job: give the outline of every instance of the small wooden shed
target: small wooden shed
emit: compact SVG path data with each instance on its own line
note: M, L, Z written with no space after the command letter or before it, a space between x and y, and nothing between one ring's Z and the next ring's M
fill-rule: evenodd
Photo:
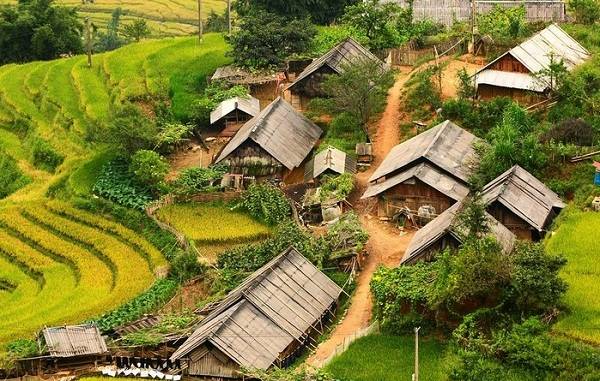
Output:
M420 208L427 208L432 218L438 215L469 194L467 184L470 173L478 161L478 157L472 145L480 139L451 122L446 121L393 148L369 180L369 184L361 199L377 197L378 203L378 216L392 218L401 213L408 212L418 216Z
M448 249L452 250L457 249L462 244L463 236L457 218L463 206L462 202L458 202L442 213L428 224L416 232L409 245L400 264L410 265L422 261L432 261L439 252ZM496 239L506 253L510 253L514 247L516 240L516 236L509 230L490 215L486 213L487 220L490 226L490 230L489 234Z
M296 108L301 110L306 109L308 103L312 98L324 96L321 85L327 75L342 73L348 65L363 61L370 61L379 62L383 68L386 67L385 63L378 58L367 49L353 39L348 38L337 45L321 57L316 59L309 65L306 68L286 90L289 90L292 105Z
M229 65L217 68L210 81L221 81L231 85L240 85L246 87L252 96L258 99L263 107L273 101L279 94L281 84L285 82L287 76L282 72L252 72L234 65Z
M240 367L263 369L286 366L308 345L314 345L313 334L323 332L324 323L332 316L342 289L338 286L295 249L291 247L253 274L234 290L202 321L200 325L183 345L173 355L170 360L182 360L185 375L214 380L222 380L242 378L239 373Z
M254 177L258 180L271 179L277 179L284 180L297 169L303 171L299 178L302 179L305 161L313 149L322 133L321 128L297 111L288 103L281 98L277 98L259 114L246 123L235 135L224 148L215 163L223 163L229 166L231 174L240 174Z
M581 45L556 24L553 24L514 48L505 53L481 69L473 76L477 92L477 96L481 99L488 99L500 96L506 96L525 104L535 103L541 100L553 86L547 76L541 76L540 73L548 69L552 61L558 62L562 60L567 69L571 70L590 58L590 53Z
M305 182L318 181L322 176L331 175L340 175L346 173L356 174L356 160L352 157L339 149L329 146L324 150L315 155L316 156L305 165L305 174L304 178Z
M242 124L246 122L260 113L260 101L252 96L248 96L246 97L235 97L222 102L210 113L210 122L213 127L216 127L222 130L220 135L226 137L232 137L238 131Z
M487 206L487 211L511 231L520 239L538 241L542 239L555 218L566 205L557 194L552 191L543 183L528 172L519 166L514 166L484 187L482 197Z

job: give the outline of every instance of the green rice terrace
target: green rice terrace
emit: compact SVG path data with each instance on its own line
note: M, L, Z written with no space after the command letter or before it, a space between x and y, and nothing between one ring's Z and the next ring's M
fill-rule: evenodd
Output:
M52 201L22 204L17 207L4 208L0 212L0 303L3 307L0 313L0 347L16 337L30 337L46 325L76 323L95 317L131 299L151 286L159 273L164 272L166 261L159 251L132 231L118 224L75 209L61 202Z
M127 23L139 17L146 20L154 35L159 36L183 36L192 34L197 31L197 10L198 2L194 0L182 0L176 2L161 0L140 0L134 1L112 0L96 0L92 3L82 4L82 0L57 0L58 4L76 8L81 17L90 17L93 23L103 29L110 21L112 12L117 8L121 8L123 12L122 22ZM226 0L204 0L202 14L204 20L213 11L219 14L224 13L226 6ZM0 0L0 4L15 4L17 0Z

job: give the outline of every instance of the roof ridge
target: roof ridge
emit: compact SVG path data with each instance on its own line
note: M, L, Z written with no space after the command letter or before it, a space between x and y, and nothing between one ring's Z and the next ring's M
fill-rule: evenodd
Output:
M429 159L428 156L431 149L436 143L440 137L442 132L446 129L450 122L450 120L446 120L438 126L439 128L439 132L438 130L432 140L426 148L423 153L422 156L428 159Z
M282 99L283 98L279 97L278 98L269 104L256 118L257 118L249 133L249 137L253 139L256 131L260 128L261 128L264 121L273 111L274 110L276 105L279 105Z

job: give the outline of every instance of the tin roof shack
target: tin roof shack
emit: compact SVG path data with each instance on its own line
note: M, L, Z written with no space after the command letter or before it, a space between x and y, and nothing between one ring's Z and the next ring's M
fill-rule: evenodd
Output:
M238 372L241 367L267 369L276 366L280 367L288 365L303 348L311 343L311 335L315 332L321 332L325 321L328 317L332 316L342 289L319 270L294 248L289 248L253 274L229 294L206 318L191 336L172 356L172 360L182 359L185 375L221 380L233 378L242 378Z
M548 70L552 61L557 62L563 61L567 69L571 70L591 57L590 53L556 24L552 24L526 41L502 55L477 72L474 77L478 98L483 99L488 99L500 96L507 96L525 104L529 104L537 102L552 89L553 85L548 77L541 76L540 73Z
M19 360L19 367L20 371L32 374L42 374L55 372L61 370L66 370L85 369L95 367L98 362L104 362L109 353L105 342L97 326L90 324L85 324L81 325L56 327L43 329L39 338L41 348L47 349L42 356L28 359Z
M339 149L329 146L329 147L315 155L316 156L305 165L305 174L304 179L306 183L313 182L318 183L323 176L337 176L345 173L356 174L356 160L352 157Z
M560 198L544 184L521 167L514 166L484 187L482 197L483 201L487 204L487 211L511 231L520 239L538 241L544 237L546 231L560 211L566 206Z
M429 261L433 260L436 254L446 249L457 249L462 243L463 235L458 221L458 217L463 206L462 202L458 202L438 216L428 224L416 232L409 245L402 260L401 264L413 264L419 261ZM490 229L489 234L496 239L506 253L510 253L514 247L516 236L489 214L486 213Z
M362 198L378 197L378 213L380 217L394 218L401 214L419 215L419 210L427 209L430 217L434 217L465 197L469 192L467 185L469 174L479 159L472 145L480 139L449 121L446 121L393 148L369 180L369 185Z
M228 165L232 174L242 174L246 176L254 176L257 180L261 180L270 178L286 180L296 170L301 170L303 176L303 165L322 133L321 128L297 111L288 103L281 98L277 98L258 115L245 124L222 150L216 162L222 162Z
M321 57L317 58L309 65L306 68L287 89L293 106L300 110L306 109L308 103L312 98L324 96L321 85L327 75L342 73L348 65L363 61L376 61L385 67L385 63L378 58L367 49L350 37L337 45Z
M233 137L235 134L243 124L260 113L260 101L252 96L247 97L235 97L222 102L210 113L210 123L213 128L218 128L222 137Z
M252 96L258 99L263 107L273 101L278 95L279 91L279 87L286 79L285 73L279 72L253 72L231 65L217 68L210 81L222 81L232 85L238 85L245 86L249 91Z

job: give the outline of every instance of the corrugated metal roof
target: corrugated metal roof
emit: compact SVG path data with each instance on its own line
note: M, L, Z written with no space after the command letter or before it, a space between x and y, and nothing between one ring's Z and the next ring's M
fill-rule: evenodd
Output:
M89 324L83 325L46 328L41 332L51 357L71 357L85 355L89 355L104 354L108 352L105 342L99 330L95 325Z
M297 78L288 88L289 89L306 78L325 65L332 69L334 72L339 74L343 72L345 67L350 64L362 61L374 61L379 62L383 67L386 64L378 58L367 49L353 39L352 38L348 38L337 45L325 54L312 62Z
M577 66L590 58L590 52L587 50L556 24L553 24L548 27L517 46L513 48L490 63L476 73L475 78L479 77L483 72L488 71L490 67L500 59L507 55L511 55L526 67L533 75L549 68L552 55L557 62L562 59L567 69L571 70ZM510 81L501 87L510 87Z
M416 178L434 188L456 201L460 201L469 194L469 188L461 182L446 174L427 163L421 163L395 175L386 179L385 181L380 183L370 184L361 199L372 197L378 195L387 190L412 178Z
M391 175L418 161L427 161L457 179L466 182L474 165L478 159L472 144L480 139L450 121L446 121L394 147L368 181L373 182Z
M547 88L547 84L539 79L526 73L510 72L495 70L485 70L477 75L476 80L476 85L489 85L499 87L504 87L539 92L543 92Z
M247 140L251 139L290 170L299 166L312 150L322 133L322 129L293 108L289 103L279 97L259 114L246 123L226 145L215 162L219 162L225 159Z
M338 174L349 173L356 174L356 161L344 152L333 147L329 146L328 148L318 153L311 161L307 163L305 170L305 181L309 181L319 176L328 170L332 171Z
M210 123L213 124L217 122L235 110L239 110L253 117L260 113L260 101L252 96L248 96L246 97L236 97L226 100L222 102L211 112L210 117Z
M418 231L411 240L402 260L402 264L413 264L421 259L428 249L445 236L450 235L460 243L462 239L461 229L457 224L457 218L462 208L463 204L458 202L441 214ZM516 241L516 236L488 213L485 214L490 225L490 235L496 239L506 253L511 252Z
M540 232L546 229L548 220L553 215L557 209L562 209L566 206L559 196L551 190L543 183L528 172L519 166L514 166L484 187L483 192L483 201L488 205L497 201L503 205Z
M172 359L182 358L206 342L210 342L241 366L267 369L275 363L281 353L295 340L302 341L304 336L338 298L342 291L339 287L294 248L290 248L252 275L226 297L220 304L201 324L185 343L173 354Z

